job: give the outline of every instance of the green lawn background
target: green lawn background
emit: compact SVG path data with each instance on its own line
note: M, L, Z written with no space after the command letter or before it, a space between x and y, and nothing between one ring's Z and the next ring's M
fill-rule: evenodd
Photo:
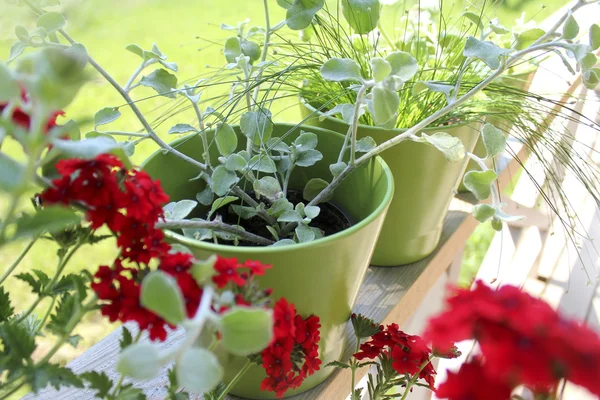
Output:
M149 49L154 41L168 57L179 65L179 81L192 80L225 63L220 44L232 33L219 29L220 22L232 24L249 17L252 24L263 25L262 1L258 0L177 0L173 1L155 0L66 0L62 9L67 19L67 31L78 41L85 45L89 53L123 85L139 64L140 58L124 49L130 42ZM79 94L75 102L65 110L69 118L79 120L90 118L102 107L123 105L123 99L100 77L94 74L94 78ZM515 0L502 6L493 5L491 15L499 17L502 23L508 25L521 14L522 9L540 21L563 4L560 0L551 0L546 8L537 0L519 2ZM31 28L36 20L23 9L8 4L0 6L0 60L7 59L15 25L21 24ZM97 314L90 317L76 331L86 339L76 348L66 347L56 355L55 360L67 362L106 335L113 327ZM467 244L461 282L466 283L474 276L493 235L488 225L480 226ZM69 265L69 271L76 271L84 268L94 272L100 265L109 263L115 256L115 244L107 241L94 247L84 247ZM19 272L38 268L52 275L57 260L55 247L50 243L38 242L19 267ZM32 299L25 284L11 277L6 285L11 293L15 308L19 311L27 308ZM151 119L161 116L173 103L163 97L153 97L140 102L141 108L150 113ZM21 242L0 249L0 273L10 266L26 243ZM123 117L109 128L116 130L138 131L140 124L124 106ZM138 163L157 148L148 141L137 147L133 160ZM190 122L190 115L180 114L169 123L159 127L158 132L164 137L169 127L179 122ZM270 0L273 21L278 22L285 16L274 0ZM141 99L154 94L149 88L135 89L134 98ZM3 147L19 158L19 149L12 142ZM463 6L453 5L447 9L453 14L462 12ZM6 208L6 197L0 195L0 212ZM384 18L388 19L394 13L389 9L384 9ZM295 112L287 112L285 119L297 119ZM38 351L43 354L49 342L43 342ZM42 314L48 305L43 303L38 309ZM22 203L22 209L27 209L30 205Z

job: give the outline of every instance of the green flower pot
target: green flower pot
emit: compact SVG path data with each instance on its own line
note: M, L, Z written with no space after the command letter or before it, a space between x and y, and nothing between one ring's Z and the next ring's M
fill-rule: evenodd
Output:
M536 69L527 71L520 73L503 77L498 81L500 83L513 88L524 91L528 91L537 70L537 66ZM488 116L485 118L486 123L490 123L503 132L508 134L512 131L513 123L499 116ZM487 153L482 139L478 139L472 153L482 158L486 157ZM474 161L469 160L465 173L473 170L478 171L480 169ZM462 177L457 191L461 193L468 192L468 189L463 185ZM488 168L493 168L493 160L484 160L485 163Z
M197 258L204 259L213 254L245 260L257 260L274 266L259 280L262 288L273 288L273 299L285 297L296 306L298 312L303 316L316 315L321 319L321 338L319 354L323 363L321 370L308 378L300 388L287 392L286 396L301 393L317 385L327 378L335 369L322 367L329 362L339 359L344 349L346 325L368 266L388 208L393 196L394 184L390 170L384 161L378 157L353 172L335 191L332 202L344 210L356 222L353 226L343 231L309 243L277 247L240 247L216 244L194 240L174 232L165 233L170 240L184 245L191 249ZM173 202L184 199L195 199L195 195L206 186L202 180L190 180L199 174L196 168L174 156L158 151L149 157L142 166L153 178L158 179ZM329 165L336 161L344 139L341 134L309 126L296 127L286 124L276 124L272 136L287 135L284 140L291 143L302 130L318 134L318 148L324 158L311 167L294 169L289 188L302 190L306 182L312 178L331 179ZM274 393L260 391L260 385L265 376L261 367L254 365L235 386L232 393L238 396L255 399L275 398ZM171 143L176 149L200 161L203 147L200 136L188 136ZM228 357L222 359L226 372L226 381L230 380L241 368L246 358ZM211 146L211 156L216 160L218 154L215 146ZM208 133L210 142L214 133ZM201 212L206 215L207 208Z
M467 162L455 163L448 162L439 151L428 145L407 141L388 149L381 155L391 169L394 176L396 191L386 218L371 264L377 266L395 266L413 263L426 257L434 251L440 240L444 219ZM315 108L301 100L301 112L307 123L344 133L348 131L348 125L338 118L328 117L320 121L314 112ZM466 124L427 129L427 133L443 131L459 138L463 143L468 151L472 150L479 133L478 128ZM359 124L358 137L370 136L379 144L402 133L401 129L385 129Z

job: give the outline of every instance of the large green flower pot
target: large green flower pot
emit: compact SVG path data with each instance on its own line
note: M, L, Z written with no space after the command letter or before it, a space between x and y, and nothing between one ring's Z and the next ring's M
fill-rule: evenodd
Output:
M309 243L277 247L240 247L221 245L193 240L174 232L166 232L167 237L190 248L198 258L203 259L212 254L217 254L227 257L236 257L240 260L257 260L273 266L260 281L262 288L273 288L273 298L285 297L294 304L302 316L317 315L321 320L320 357L324 365L339 358L344 349L346 325L368 266L388 208L393 196L394 184L390 169L379 156L363 167L354 171L336 190L332 201L346 212L356 222L353 226L343 231ZM202 180L190 180L199 174L196 168L174 156L157 151L146 160L142 167L154 178L160 180L165 191L174 202L183 199L192 199L206 186ZM306 182L312 178L331 179L329 165L336 161L343 142L343 136L337 133L309 126L296 127L292 125L278 124L274 126L273 136L285 136L286 143L293 140L300 134L300 129L317 134L319 142L317 149L323 153L323 159L310 168L294 168L289 188L301 190ZM255 399L275 398L274 394L260 391L260 384L265 375L259 366L253 366L233 389L232 393L239 396ZM188 156L201 160L203 146L199 136L181 138L171 144ZM300 388L288 392L285 396L301 393L319 384L333 372L333 368L322 369L307 379ZM227 374L226 380L231 379L243 365L245 359L238 357L230 357L223 360ZM210 149L212 158L217 159L216 145ZM207 215L205 208L200 214ZM209 132L209 142L213 134Z
M511 75L504 76L499 79L499 83L512 88L523 91L528 91L537 70L537 67L534 69ZM508 135L511 131L514 124L509 120L500 116L491 115L485 118L486 122L491 124L503 132ZM487 152L483 143L483 140L479 139L476 144L472 153L482 158L486 157ZM464 173L475 170L479 172L480 168L475 161L470 160ZM457 192L466 192L469 190L463 185L462 178ZM488 168L493 168L493 161L488 159L484 161Z
M455 163L448 162L439 151L429 145L407 141L384 151L381 155L393 172L396 190L371 262L374 266L394 266L408 264L423 259L433 252L439 243L445 218L448 208L467 162ZM349 126L338 118L328 117L320 121L313 106L301 101L301 111L307 124L313 124L336 131L346 133ZM478 128L466 124L427 129L426 133L444 131L460 139L468 151L472 150L479 134ZM400 134L403 130L382 128L360 125L358 129L358 138L370 136L379 144Z

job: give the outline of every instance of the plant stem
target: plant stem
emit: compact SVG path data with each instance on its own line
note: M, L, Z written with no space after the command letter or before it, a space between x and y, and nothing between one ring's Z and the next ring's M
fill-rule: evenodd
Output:
M199 134L201 138L203 146L203 157L206 164L209 168L212 168L211 163L209 152L208 153L209 146L206 135L203 117L200 109L197 103L190 99L194 110L198 120L200 130Z
M217 400L223 400L224 398L228 393L248 370L251 367L252 363L248 358L244 366L229 383L221 394L218 398Z
M122 136L133 137L144 138L148 138L151 136L147 134L146 134L130 132L112 131L107 131L109 132L100 132L102 133L114 136Z
M405 400L408 395L410 392L410 388L418 381L419 377L420 374L431 361L429 357L420 367L419 371L415 373L415 374L412 379L408 382L404 393L400 400Z
M358 127L359 114L362 103L367 90L367 89L373 85L365 82L358 91L354 111L352 126L351 141L350 160L349 165L355 165L356 145L356 139Z
M33 246L39 237L35 236L30 242L21 252L17 258L4 274L2 276L0 279L0 286L15 269Z
M10 204L7 212L4 219L0 223L0 247L4 241L4 237L6 232L6 229L11 221L13 216L16 211L20 199L20 195L13 193L11 197Z
M55 303L56 297L57 296L53 296L51 299L51 301L50 305L47 310L40 323L37 330L36 329L36 333L40 331L43 327L46 321L51 313Z
M196 220L168 220L164 222L159 222L155 225L157 229L184 229L193 228L208 229L235 234L241 238L258 244L267 246L273 244L274 242L270 240L243 230L231 225L216 221Z
M143 69L147 66L146 61L143 61L140 65L134 72L127 82L124 88L124 91L128 93L132 89L132 85L135 80L139 74L143 71Z
M9 398L22 387L25 385L25 382L23 381L17 385L12 389L8 392L4 394L0 397L0 400L8 399ZM6 382L3 386L5 386L11 383L17 381L15 380L11 382L11 381Z
M263 4L265 19L265 34L263 47L261 57L261 62L265 62L267 58L268 54L268 49L270 41L271 32L270 19L268 5L268 0L263 0ZM257 85L254 90L253 97L253 104L257 104L258 96L260 89L260 85ZM257 80L259 80L261 76L264 67L263 66L257 75Z

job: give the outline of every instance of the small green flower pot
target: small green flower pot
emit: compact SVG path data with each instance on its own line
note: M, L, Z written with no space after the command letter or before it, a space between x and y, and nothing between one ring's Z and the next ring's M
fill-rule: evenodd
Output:
M296 306L298 312L303 316L316 315L321 319L321 338L319 354L324 365L339 358L344 349L346 325L368 266L388 208L393 196L394 184L390 170L384 161L378 157L353 172L336 190L332 201L346 212L356 222L353 226L343 231L309 243L277 247L239 247L216 244L194 240L174 232L165 232L168 238L191 249L198 258L203 259L213 254L245 260L257 260L273 266L260 281L262 288L273 288L273 299L285 297ZM198 175L198 169L172 155L157 151L146 160L142 167L154 178L160 180L165 191L173 201L192 198L206 186L202 180L190 180ZM311 167L294 169L289 188L301 190L306 182L312 178L332 179L328 166L336 161L344 139L340 134L315 127L275 124L273 136L285 136L285 142L292 142L299 134L301 129L318 135L319 142L317 148L323 155L323 159ZM260 391L260 385L265 376L261 367L253 366L233 389L232 394L254 399L276 398L274 394ZM171 143L178 150L191 157L201 160L202 142L199 136L188 136ZM334 368L323 368L308 378L300 388L287 392L286 396L301 393L319 384L332 373ZM246 359L238 357L230 357L223 360L226 371L226 380L230 380L242 366ZM211 149L211 155L215 160L218 156L215 145ZM211 142L213 133L208 133Z
M523 91L528 91L537 70L537 67L536 69L523 72L518 74L510 75L501 78L499 83ZM511 132L513 125L510 121L498 116L487 116L486 121L507 134ZM472 153L482 158L486 157L487 153L483 141L479 138ZM473 170L478 171L480 169L474 161L470 160L467 165L465 173ZM458 192L463 193L469 190L463 185L462 178L458 188ZM484 160L485 163L488 168L493 168L493 160Z
M407 141L388 149L381 155L393 172L396 190L371 262L374 266L395 266L413 263L426 257L434 251L440 240L444 221L448 208L467 162L455 163L448 162L439 151L429 145ZM468 152L472 150L479 134L478 127L465 124L426 129L427 134L443 131L460 138ZM301 112L307 123L344 133L348 131L348 125L338 118L328 117L320 121L314 112L315 108L301 101ZM384 129L360 124L357 134L359 138L370 136L379 144L402 133L401 129Z

